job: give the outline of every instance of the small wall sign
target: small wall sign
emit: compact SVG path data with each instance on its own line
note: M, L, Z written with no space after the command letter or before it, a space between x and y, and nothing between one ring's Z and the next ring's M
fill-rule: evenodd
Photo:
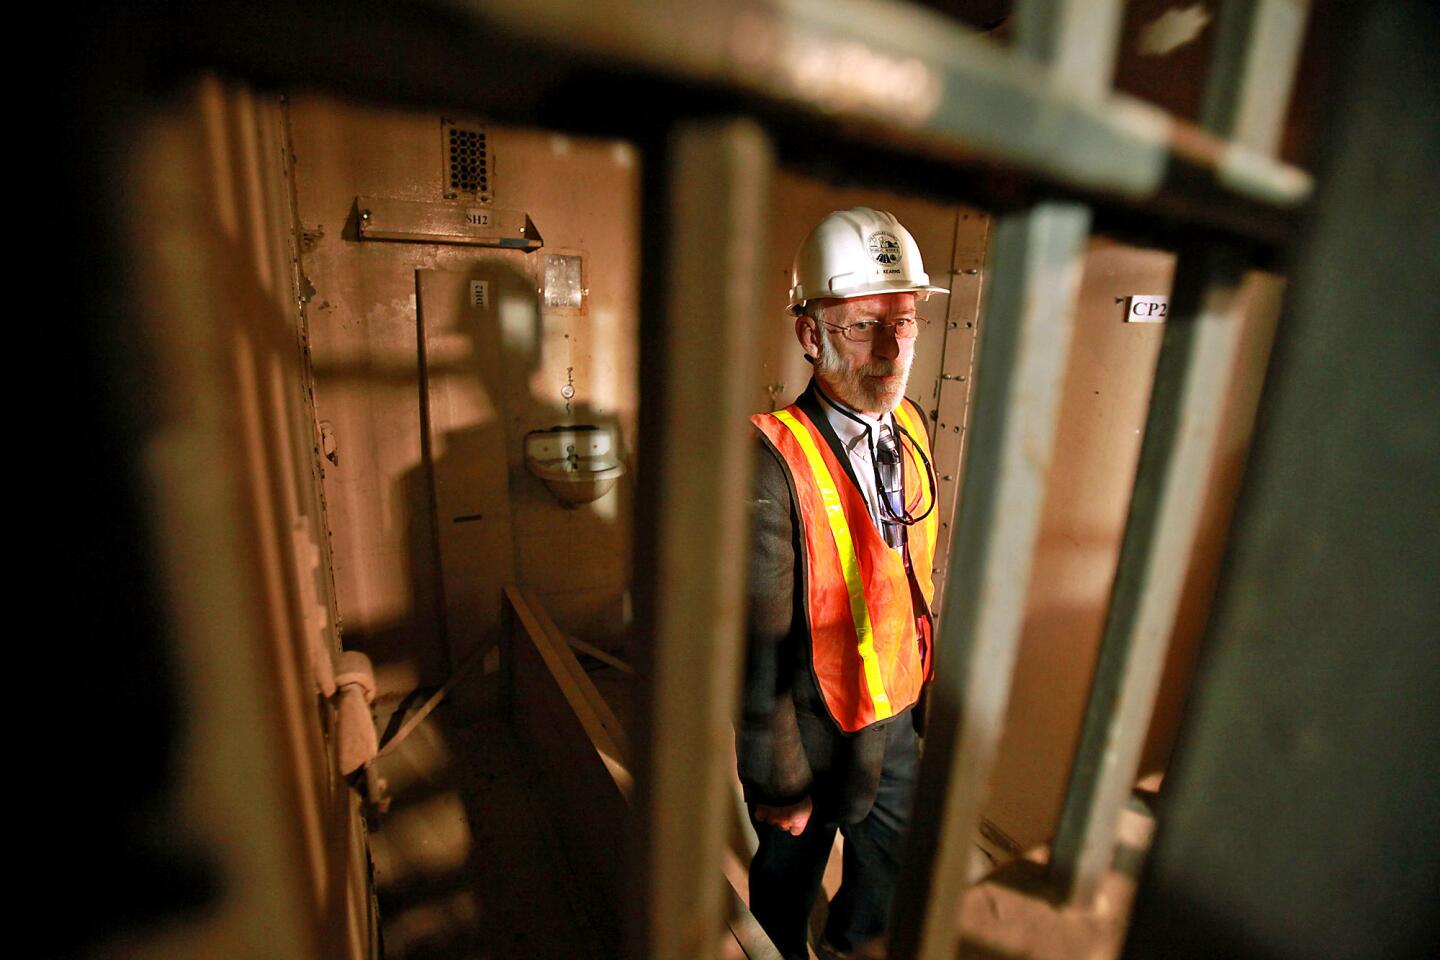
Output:
M354 205L358 237L364 241L396 241L452 244L533 251L543 247L543 240L530 217L522 210L457 203L450 201L411 201L376 197L356 196Z
M547 255L545 259L543 296L546 308L581 309L586 291L583 286L582 260L580 256L560 255Z
M1164 322L1168 313L1168 296L1133 295L1124 298L1125 308L1124 320L1128 322L1151 323Z

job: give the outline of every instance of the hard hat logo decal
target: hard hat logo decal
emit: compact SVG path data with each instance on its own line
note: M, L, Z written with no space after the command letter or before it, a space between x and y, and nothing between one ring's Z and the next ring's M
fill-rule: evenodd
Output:
M870 254L877 263L884 265L896 264L901 258L901 246L897 237L890 233L884 231L873 233L868 237L867 246Z
M792 313L802 312L807 301L827 298L844 299L882 294L911 293L920 299L944 289L932 285L924 269L923 256L912 235L891 213L866 207L833 211L819 222L804 239L795 255L790 276L789 308Z

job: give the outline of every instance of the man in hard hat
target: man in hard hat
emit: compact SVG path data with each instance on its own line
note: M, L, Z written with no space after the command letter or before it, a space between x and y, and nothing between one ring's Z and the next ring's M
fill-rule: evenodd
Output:
M816 370L807 390L788 408L751 418L762 439L755 480L744 703L737 738L739 772L760 844L750 868L751 910L787 960L805 960L808 920L838 828L845 838L842 881L817 948L824 957L843 957L881 939L886 930L918 764L914 709L932 672L931 563L939 525L923 414L904 396L919 327L915 301L943 289L931 285L912 236L890 213L859 207L829 214L803 241L795 258L790 296L796 336Z

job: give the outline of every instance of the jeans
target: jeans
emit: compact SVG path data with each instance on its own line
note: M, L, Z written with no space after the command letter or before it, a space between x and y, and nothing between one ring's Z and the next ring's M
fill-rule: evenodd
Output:
M861 821L851 824L824 823L813 817L802 835L795 837L775 826L755 820L754 807L749 811L760 842L749 871L750 909L786 960L805 960L809 912L820 887L837 828L844 837L841 885L831 905L823 937L841 952L852 952L887 930L905 832L911 810L918 766L918 747L914 728L907 715L888 725L880 784L873 807Z

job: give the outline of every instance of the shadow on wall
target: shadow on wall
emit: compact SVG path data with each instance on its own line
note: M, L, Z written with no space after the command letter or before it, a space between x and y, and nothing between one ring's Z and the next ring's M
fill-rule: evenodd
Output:
M409 518L406 565L417 598L432 590L451 669L468 671L436 721L420 726L397 754L383 759L395 806L372 836L387 955L457 957L503 942L546 956L581 956L595 931L576 927L564 879L573 873L547 831L535 832L538 774L527 751L514 745L496 712L504 705L498 646L504 629L502 587L513 582L553 588L577 566L601 557L621 584L627 579L628 479L594 503L563 509L524 465L524 440L529 431L565 424L589 423L612 429L622 461L627 460L615 416L597 416L590 403L557 403L556 373L575 366L565 351L576 317L545 315L536 294L537 281L523 269L536 261L518 258L513 266L487 256L456 269L416 271L421 458L395 482L396 508ZM395 708L386 739L420 699L414 696ZM507 888L506 906L474 892Z
M422 460L400 478L396 497L411 518L422 517L432 525L428 532L409 525L407 564L417 602L433 593L438 632L443 637L452 673L473 655L483 658L482 684L465 684L485 704L497 704L503 585L514 582L543 591L597 591L613 595L612 615L618 617L629 564L624 550L629 484L625 479L597 501L567 510L525 469L524 444L527 433L560 425L590 424L611 431L622 463L627 460L616 416L599 414L588 401L564 400L555 379L562 369L573 377L574 326L585 317L550 316L541 310L534 275L488 258L464 269L417 271ZM518 263L538 268L539 262L529 257Z

